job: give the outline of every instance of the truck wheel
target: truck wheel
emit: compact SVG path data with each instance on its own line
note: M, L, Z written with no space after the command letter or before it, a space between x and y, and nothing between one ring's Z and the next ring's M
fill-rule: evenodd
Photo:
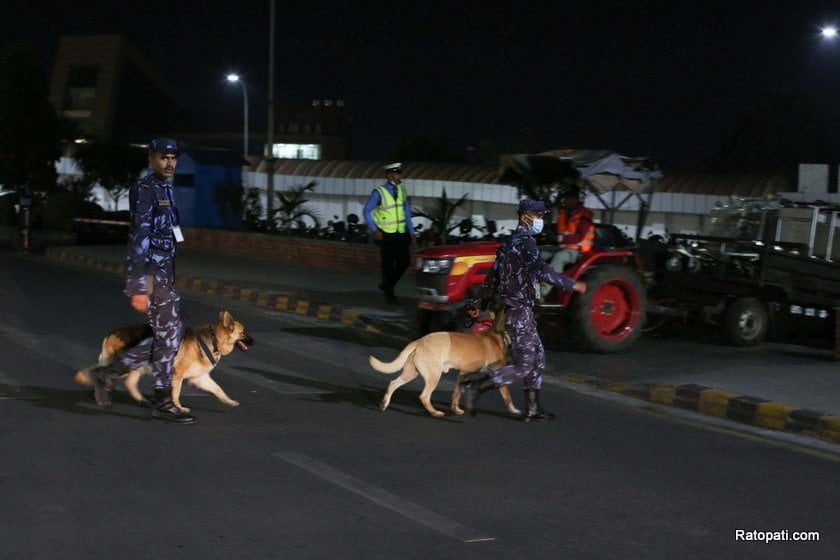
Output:
M576 338L589 350L599 353L619 353L630 347L641 334L644 321L646 305L646 295L640 277L635 270L627 267L606 265L598 267L581 279L587 284L586 294L577 294L572 299L570 307L571 330Z
M769 326L769 318L766 308L759 300L749 297L736 298L727 308L724 317L724 325L727 338L731 344L742 347L754 345L764 340Z

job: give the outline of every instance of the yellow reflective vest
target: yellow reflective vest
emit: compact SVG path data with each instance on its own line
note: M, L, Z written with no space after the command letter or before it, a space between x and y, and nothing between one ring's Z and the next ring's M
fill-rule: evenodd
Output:
M380 205L375 208L373 212L373 217L377 228L384 233L402 233L406 232L406 224L405 207L406 193L403 184L396 185L396 198L393 197L388 189L383 185L377 188L380 196Z

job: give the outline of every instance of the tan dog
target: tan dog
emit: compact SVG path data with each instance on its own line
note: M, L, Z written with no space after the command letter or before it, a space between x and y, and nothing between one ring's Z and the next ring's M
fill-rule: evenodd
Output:
M445 416L443 412L437 410L432 406L430 398L442 375L451 369L459 369L459 379L487 367L496 368L505 364L506 345L502 335L487 332L477 333L434 332L408 344L394 361L385 364L371 355L368 362L376 370L382 373L394 373L402 369L401 375L390 382L380 405L380 409L384 411L388 407L392 395L396 389L416 378L419 374L424 378L425 386L419 397L422 404L431 415L437 417ZM514 406L507 386L502 386L500 392L508 411L512 414L520 414L519 410ZM455 414L464 414L459 405L461 393L457 382L452 396L451 409Z
M187 327L175 359L172 383L172 400L179 409L189 413L189 408L183 407L180 402L180 395L183 382L187 380L192 386L212 394L223 404L233 407L238 406L238 402L230 398L218 384L210 377L210 373L222 356L230 354L235 347L245 351L255 343L242 324L234 320L229 311L220 312L219 323L199 326L196 330L198 335ZM114 362L124 350L137 344L145 338L152 336L151 328L146 324L118 327L104 338L98 364L104 367ZM151 372L151 365L147 364L125 375L124 380L126 388L133 398L140 403L149 404L148 400L140 392L137 385L141 376ZM91 366L76 373L73 380L81 385L93 386L93 380L90 371L96 366ZM199 345L199 338L204 342L205 346L212 356L212 361Z

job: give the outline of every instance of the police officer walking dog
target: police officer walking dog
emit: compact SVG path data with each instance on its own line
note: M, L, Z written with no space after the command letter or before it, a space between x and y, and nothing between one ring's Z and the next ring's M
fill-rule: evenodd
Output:
M398 303L394 289L410 263L410 245L417 240L411 218L411 211L405 187L402 182L402 167L399 162L383 167L386 174L386 182L371 193L363 212L368 227L380 245L381 263L381 280L378 288L384 292L386 301L393 304Z
M545 364L544 348L537 331L537 326L533 308L537 298L538 281L548 282L567 292L585 293L586 285L554 270L552 266L542 260L540 252L533 237L542 231L545 206L543 201L525 199L519 202L518 225L511 239L498 249L493 271L480 287L479 294L483 298L495 297L498 303L504 306L505 316L505 331L510 337L511 363L478 380L462 382L461 386L466 410L475 415L475 403L481 394L491 389L511 384L518 379L523 380L526 403L521 419L526 422L551 420L555 415L544 412L540 407L539 396Z
M92 370L97 405L107 408L112 405L110 393L119 377L150 362L155 380L154 418L185 424L194 423L194 416L179 410L172 400L172 381L174 361L178 351L182 334L182 325L179 313L179 297L175 289L174 265L176 243L183 240L178 221L178 214L169 180L174 176L179 151L175 140L167 138L155 138L149 145L149 162L152 172L133 185L129 191L130 219L126 266L126 295L130 297L132 308L147 315L153 335L130 349L110 366L102 366Z

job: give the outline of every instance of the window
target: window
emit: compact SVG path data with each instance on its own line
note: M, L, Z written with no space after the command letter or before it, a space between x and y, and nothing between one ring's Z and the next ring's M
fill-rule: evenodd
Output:
M273 145L273 156L277 158L296 159L308 159L317 160L321 158L321 146L318 144L297 144L277 143Z
M67 88L65 92L64 109L68 116L84 117L89 116L93 107L98 77L98 67L94 66L72 66L68 75Z

